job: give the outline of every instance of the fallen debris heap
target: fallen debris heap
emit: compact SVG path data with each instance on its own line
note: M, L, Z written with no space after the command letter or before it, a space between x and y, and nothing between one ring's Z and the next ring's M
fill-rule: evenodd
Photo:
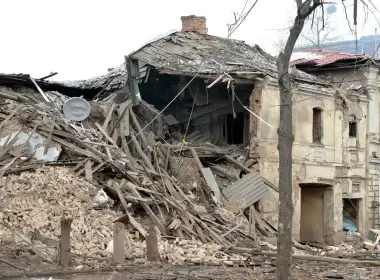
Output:
M34 252L50 262L54 262L59 250L62 217L72 219L70 239L72 254L83 257L109 259L113 253L114 223L125 225L125 259L145 263L147 254L146 241L149 227L157 232L157 242L160 259L174 264L191 263L216 264L231 264L249 261L251 256L257 253L272 256L276 247L260 237L275 237L277 233L275 226L266 221L253 204L266 195L268 188L278 190L250 167L254 164L244 157L245 151L232 146L221 148L207 142L202 144L177 142L169 137L167 125L154 108L143 101L133 106L131 100L124 97L121 103L119 94L112 94L101 101L90 101L91 113L82 122L68 120L67 113L77 119L87 107L74 106L69 112L61 110L68 98L56 92L30 92L22 93L0 88L0 207L0 245L15 242L28 243ZM294 250L296 258L305 259L303 250L313 255L313 249L294 240ZM326 261L325 257L313 256L312 260ZM81 105L81 101L75 100L74 105ZM193 139L191 133L186 139Z
M171 261L215 262L228 260L232 256L220 252L219 248L232 248L242 239L254 239L237 223L239 214L233 214L221 207L221 193L212 176L208 178L200 158L222 157L247 171L245 166L230 156L229 152L209 144L201 147L165 142L165 123L159 118L153 122L149 123L157 114L154 108L142 101L139 105L133 107L130 100L117 104L110 98L105 102L91 102L91 114L86 120L79 122L67 120L62 112L62 104L67 98L56 92L43 92L39 95L33 94L22 94L3 89L1 93L0 118L1 172L0 187L2 199L0 222L0 241L13 238L25 240L25 235L32 241L31 236L43 236L42 243L56 244L60 234L59 220L64 214L73 217L72 234L72 249L74 253L95 256L106 256L112 237L112 223L116 221L125 223L128 230L127 258L144 258L143 239L147 236L147 227L154 225L161 235L160 247L162 256ZM230 182L240 179L238 173L229 173L215 165L211 168Z

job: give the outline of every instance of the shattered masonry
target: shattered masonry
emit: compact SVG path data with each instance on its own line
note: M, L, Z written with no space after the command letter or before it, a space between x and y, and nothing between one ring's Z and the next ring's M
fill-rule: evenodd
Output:
M23 241L44 246L44 258L54 260L60 232L58 224L63 214L73 218L72 235L72 252L95 257L110 257L112 249L113 222L120 221L126 224L126 258L135 261L145 261L145 237L152 224L160 234L159 249L162 260L174 263L196 263L231 264L249 260L242 246L259 250L277 249L272 243L277 233L278 191L278 167L277 132L279 107L276 60L257 46L251 47L243 42L208 35L204 20L190 17L187 28L156 39L126 57L126 63L109 70L106 75L85 81L53 82L43 79L34 80L23 74L0 74L0 123L2 211L0 222L0 244ZM378 69L361 73L368 79L368 84L351 86L348 81L340 88L333 87L324 75L312 75L315 65L303 61L291 71L294 89L294 142L293 156L294 245L299 254L312 253L315 248L297 242L302 241L314 246L337 245L323 248L330 254L359 251L364 246L370 250L377 248L378 242L363 241L371 233L377 236L379 213L376 133L380 129L371 127L371 140L367 143L366 122L374 122L365 117L372 113L378 118L380 111L369 109L379 93L373 85L379 85ZM74 105L84 105L77 115L86 114L82 122L70 120L70 115L62 109L72 98L81 96ZM197 72L197 76L182 93L177 95ZM338 70L335 79L342 77ZM344 239L354 244L341 243ZM346 59L338 56L339 63Z

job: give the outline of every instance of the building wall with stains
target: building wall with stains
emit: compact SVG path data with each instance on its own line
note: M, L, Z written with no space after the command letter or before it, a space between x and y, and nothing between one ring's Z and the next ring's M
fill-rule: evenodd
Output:
M293 149L293 201L294 205L293 228L294 238L299 239L300 235L301 207L301 185L308 184L320 184L324 186L329 186L329 190L326 194L324 207L327 207L325 219L325 228L326 242L331 243L337 242L343 227L342 209L343 205L343 194L342 187L347 181L350 188L353 181L360 182L360 191L354 194L356 198L361 198L365 206L367 194L365 181L366 171L366 156L367 126L366 122L368 105L368 100L362 96L354 102L357 106L352 106L362 113L362 119L357 121L357 138L349 137L348 116L353 112L343 106L341 98L337 96L336 91L330 88L304 84L294 84L293 123L294 144ZM263 88L261 94L260 116L272 126L270 127L261 122L257 126L258 146L254 149L259 155L259 167L261 175L274 184L278 186L278 165L279 159L277 145L277 129L279 122L279 91L275 80L270 80ZM268 222L277 228L278 216L278 194L272 190L261 202L261 211ZM313 143L313 108L321 108L321 126L322 138L320 143ZM367 230L367 210L364 206L360 208L360 231L364 234Z
M379 191L380 177L380 80L379 69L375 67L370 67L365 73L364 75L366 79L368 94L370 99L369 102L369 140L368 138L369 146L368 156L369 162L369 178L368 189L369 227L371 228L380 229L380 195Z

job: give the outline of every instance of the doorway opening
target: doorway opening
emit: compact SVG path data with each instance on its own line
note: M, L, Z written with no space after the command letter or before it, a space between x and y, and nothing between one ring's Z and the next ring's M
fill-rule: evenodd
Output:
M236 113L236 117L234 118L233 114L229 114L222 116L223 124L223 137L227 142L227 143L231 145L234 144L243 144L245 141L245 130L247 125L248 127L248 124L245 112L238 112L240 113Z
M343 199L343 231L348 232L358 232L359 230L359 222L358 224L359 218L359 203L360 199L350 199L347 198Z
M331 226L329 223L329 216L334 214L331 206L332 194L332 190L331 185L314 183L309 183L307 184L300 184L301 190L301 210L300 233L300 241L310 243L323 244L327 242L327 236Z

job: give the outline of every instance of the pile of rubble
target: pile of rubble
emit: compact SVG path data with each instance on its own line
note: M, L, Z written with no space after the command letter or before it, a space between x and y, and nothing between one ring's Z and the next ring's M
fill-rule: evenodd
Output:
M150 122L157 114L154 108L143 102L133 108L130 100L117 104L113 102L91 102L91 114L85 121L77 122L66 119L62 111L62 103L66 98L57 93L23 94L3 90L0 94L1 99L0 110L0 191L1 195L0 242L14 237L56 245L60 234L60 220L62 216L69 216L73 219L71 236L73 253L103 258L111 251L112 227L114 221L125 221L127 229L126 244L127 258L135 259L144 258L147 228L154 225L162 238L159 244L161 256L171 262L206 262L219 263L224 261L242 259L238 255L222 252L221 247L230 248L240 240L253 238L235 221L238 214L242 218L242 213L234 214L222 208L220 199L207 181L201 175L201 157L225 157L242 172L247 172L247 167L229 155L229 151L223 150L210 144L200 147L165 142L164 138L166 131L165 125L160 118ZM224 178L238 180L239 176L228 174ZM224 174L223 168L215 168L217 172Z
M0 217L0 223L4 228L0 241L7 240L16 232L28 236L37 232L47 239L54 244L58 241L60 234L60 220L62 216L70 216L73 220L71 236L73 253L81 255L85 252L87 256L98 257L105 257L112 253L113 249L112 233L112 224L118 217L122 216L122 212L110 209L113 203L104 192L99 190L83 178L77 177L70 169L63 167L42 167L33 172L24 172L19 175L10 175L0 179L0 190L4 207ZM198 263L216 263L225 262L233 259L237 261L245 258L235 255L229 256L221 252L221 245L207 244L194 240L181 240L177 238L171 241L159 239L159 249L162 259L175 264L187 262ZM127 258L134 260L145 260L146 252L146 243L134 234L127 233L125 239L126 248L125 249Z
M79 178L68 169L63 167L42 167L33 172L24 172L19 175L10 175L0 178L0 191L2 195L2 211L0 215L0 223L5 227L4 231L10 236L15 232L26 235L37 232L50 239L57 240L61 234L60 227L61 216L71 216L73 220L71 236L73 252L77 253L86 252L90 255L96 255L105 250L105 246L112 237L112 222L122 215L122 212L108 209L95 210L93 206L99 205L99 200L96 195L98 190L83 178Z

